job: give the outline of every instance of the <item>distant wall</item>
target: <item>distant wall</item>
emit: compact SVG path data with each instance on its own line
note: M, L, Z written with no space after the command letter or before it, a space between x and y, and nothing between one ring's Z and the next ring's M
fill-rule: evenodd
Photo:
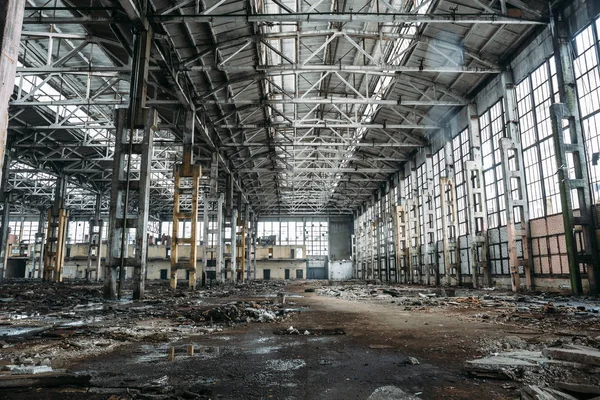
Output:
M352 256L352 243L351 239L354 229L354 225L352 217L329 217L329 260L350 260Z

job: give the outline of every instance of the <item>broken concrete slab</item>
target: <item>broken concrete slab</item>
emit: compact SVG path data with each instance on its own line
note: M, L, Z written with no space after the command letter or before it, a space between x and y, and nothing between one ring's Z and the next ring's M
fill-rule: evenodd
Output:
M465 367L471 374L504 379L513 379L515 374L521 374L526 371L536 371L541 368L538 363L512 358L501 356L492 356L481 359L473 360L465 362Z
M568 361L584 364L588 364L600 366L600 350L589 347L581 346L577 346L577 348L547 348L542 351L542 354L553 359Z
M51 372L52 368L49 366L44 365L34 366L30 365L26 366L20 365L22 366L11 366L10 370L13 375L29 375Z
M407 393L401 389L395 386L390 385L377 388L368 398L368 400L417 400L420 398Z
M575 383L561 382L557 382L556 385L558 388L569 392L587 394L600 394L600 386L596 385L583 384Z
M521 389L521 399L524 400L578 400L578 399L565 393L549 388L543 388L538 386L532 385L527 385Z

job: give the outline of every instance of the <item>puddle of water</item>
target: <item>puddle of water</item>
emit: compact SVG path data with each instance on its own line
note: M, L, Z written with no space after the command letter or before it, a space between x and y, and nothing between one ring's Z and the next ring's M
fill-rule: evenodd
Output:
M74 310L79 311L94 311L103 310L105 306L101 303L90 303L88 304L82 305L78 305L74 307Z
M306 366L305 360L297 359L288 360L278 359L273 360L267 360L267 367L275 371L282 372L299 369Z
M29 334L33 334L38 333L44 331L47 327L0 327L0 337L17 336Z
M204 360L212 359L220 357L222 353L222 349L218 346L210 346L194 345L194 355L190 357L187 353L187 345L185 346L177 346L175 349L175 359L183 359L192 357ZM158 346L146 345L141 346L140 350L143 354L135 358L136 362L144 363L157 362L163 361L168 362L168 356L171 345L167 343L168 344L162 344Z
M250 354L254 354L258 355L263 354L268 354L277 351L282 347L278 346L264 346L266 347L261 347L253 349L251 349L248 351Z
M287 329L278 329L274 331L274 334L279 335L293 335L316 336L345 335L345 330L342 328L325 329L305 328L297 328L291 327Z

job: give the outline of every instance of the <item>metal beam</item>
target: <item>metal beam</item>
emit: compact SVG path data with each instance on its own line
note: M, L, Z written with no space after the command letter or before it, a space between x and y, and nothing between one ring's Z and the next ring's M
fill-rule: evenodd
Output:
M374 142L370 143L366 142L276 142L275 146L284 148L293 147L369 147L388 147L411 148L419 148L425 146L422 144L409 143L381 142ZM265 147L269 145L268 143L258 142L245 142L241 143L224 143L220 145L223 147Z
M415 24L462 24L529 25L545 25L549 24L549 19L530 19L510 17L497 14L463 14L459 13L439 14L382 13L340 12L323 13L312 12L310 13L266 14L265 13L250 15L240 14L236 15L224 14L151 15L147 17L150 22L167 24L178 23L213 23L222 20L230 23L289 22L303 22L312 23L316 22L361 23L373 22L378 23ZM116 16L110 17L84 16L80 17L60 17L38 16L24 18L24 24L102 24L122 22L130 22L129 18Z

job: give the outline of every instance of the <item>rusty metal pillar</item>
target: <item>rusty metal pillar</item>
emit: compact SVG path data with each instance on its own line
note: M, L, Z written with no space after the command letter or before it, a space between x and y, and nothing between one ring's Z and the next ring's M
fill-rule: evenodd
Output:
M61 175L56 182L54 202L53 206L48 211L48 224L44 254L43 281L62 282L63 276L63 268L68 225L69 211L65 208L64 197L66 192L67 180L65 176Z

